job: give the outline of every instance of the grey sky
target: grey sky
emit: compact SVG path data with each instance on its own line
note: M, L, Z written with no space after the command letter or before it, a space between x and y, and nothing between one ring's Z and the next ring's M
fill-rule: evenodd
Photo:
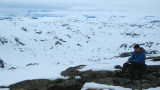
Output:
M18 12L28 10L40 9L45 10L43 9L54 10L66 10L64 11L71 10L105 10L126 10L133 11L131 10L137 11L135 10L140 10L145 11L143 10L149 11L147 10L158 12L158 11L160 8L160 0L0 0L0 11L18 11Z

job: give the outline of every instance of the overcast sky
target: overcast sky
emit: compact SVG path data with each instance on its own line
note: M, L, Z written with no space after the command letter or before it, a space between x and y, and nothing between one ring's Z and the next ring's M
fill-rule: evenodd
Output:
M64 5L69 6L74 6L79 5L77 6L86 5L94 5L98 3L101 3L97 0L0 0L0 6L5 7L36 7L40 6L45 7L50 7L59 6L63 7ZM101 0L104 1L106 0Z
M147 10L154 11L154 10L158 12L160 9L160 0L0 0L0 10L3 11L12 10L14 11L24 9L24 8L28 10L32 8L33 9L37 8L40 9L57 10L138 10L145 9L147 12Z

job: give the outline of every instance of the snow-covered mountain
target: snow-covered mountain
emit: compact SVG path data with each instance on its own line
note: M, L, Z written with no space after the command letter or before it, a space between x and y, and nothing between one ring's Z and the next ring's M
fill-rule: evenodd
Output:
M133 44L139 44L148 52L147 56L160 56L160 47L160 14L158 11L160 8L158 5L160 2L157 0L144 0L140 1L136 0L118 0L120 1L115 0L111 1L107 0L103 0L100 2L97 0L90 1L92 0L72 1L68 0L65 2L61 0L59 1L54 1L50 2L50 0L44 1L33 0L29 2L30 1L24 0L25 1L17 0L11 1L12 0L1 1L1 6L0 10L1 14L0 21L0 58L2 58L5 63L5 68L0 70L0 85L7 85L15 83L26 79L45 78L50 79L63 78L59 73L69 67L79 65L87 65L83 70L93 69L94 70L99 70L103 69L114 70L114 65L122 65L126 61L128 57L122 58L118 57L121 53L128 52L133 52ZM160 64L159 62L153 62L149 60L145 62L148 64ZM54 7L57 9L54 11ZM37 8L41 6L38 10ZM20 7L24 8L18 9ZM46 5L48 6L46 9Z

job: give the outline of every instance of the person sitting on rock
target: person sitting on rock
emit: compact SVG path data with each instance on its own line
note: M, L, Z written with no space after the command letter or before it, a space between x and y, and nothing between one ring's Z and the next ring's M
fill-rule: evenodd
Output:
M136 79L141 79L143 74L144 73L146 68L147 68L147 65L145 64L146 54L145 56L145 51L142 47L141 49L140 47L137 43L134 47L134 50L136 51L133 52L131 57L127 60L125 64L130 64L128 65L129 67L128 68L129 78L133 79L131 80ZM137 71L137 73L134 72Z

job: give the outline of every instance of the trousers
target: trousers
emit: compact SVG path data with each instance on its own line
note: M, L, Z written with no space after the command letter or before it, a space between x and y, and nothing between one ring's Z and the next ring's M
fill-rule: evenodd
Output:
M132 63L129 63L128 71L129 73L129 77L132 79L141 79L143 74L144 74L145 70L146 70L147 66L146 64L142 64L134 62L130 62Z

